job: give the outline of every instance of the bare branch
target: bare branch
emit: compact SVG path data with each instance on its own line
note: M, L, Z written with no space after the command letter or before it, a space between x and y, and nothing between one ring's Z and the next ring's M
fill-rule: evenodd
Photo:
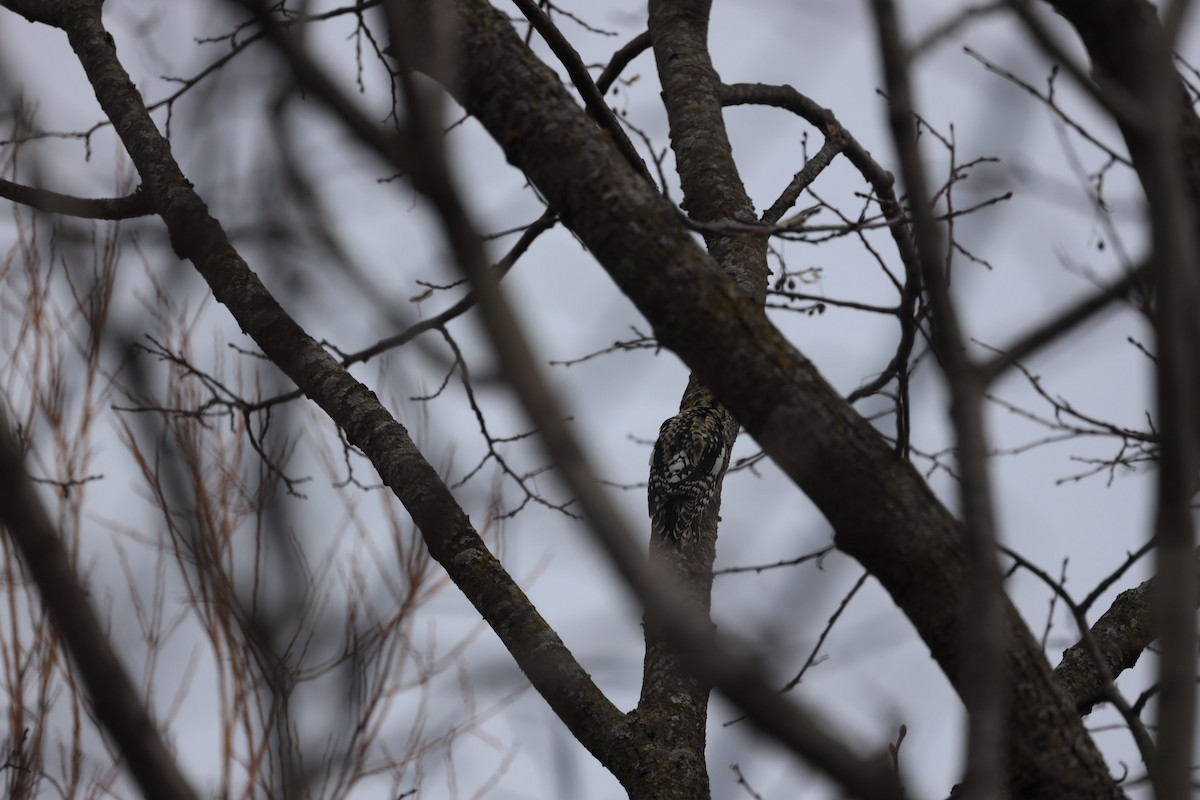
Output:
M284 311L229 242L228 236L183 175L118 58L96 3L48 18L63 29L141 177L146 194L165 223L177 253L193 263L242 328L280 368L344 430L349 441L367 455L419 527L432 554L512 652L517 662L579 739L602 759L622 726L623 715L607 700L483 542L432 466L421 455L408 434L367 387L355 380ZM370 123L362 123L389 153L398 151L398 144Z
M97 718L113 739L146 798L167 797L194 800L197 796L176 764L106 634L62 544L25 471L21 447L10 430L6 416L0 408L0 487L0 521L15 543L37 585L42 600L86 687Z
M1029 357L1045 346L1058 342L1069 332L1116 301L1127 297L1129 293L1146 280L1149 268L1143 266L1133 271L1106 288L1066 309L1057 316L1025 334L1009 345L998 349L997 355L978 367L984 382L990 383L1015 364Z
M842 599L838 606L828 620L811 652L798 672L780 691L785 692L790 691L801 682L806 672L817 663L820 650L832 629L853 598L862 587L870 576L868 572L863 572L852 587Z
M574 48L548 16L532 0L513 0L517 6L550 47L566 69L574 85L579 92L591 116L608 131L618 149L630 164L653 186L655 182L648 169L629 139L617 118L605 101L603 95L607 87L601 89L592 80L584 63Z
M1051 4L1076 28L1092 60L1093 91L1107 101L1121 129L1149 207L1154 292L1155 366L1160 444L1155 534L1162 650L1160 679L1163 689L1159 704L1159 761L1152 773L1158 798L1180 800L1191 796L1196 687L1196 587L1191 562L1196 539L1192 507L1200 456L1200 433L1195 412L1200 396L1200 277L1197 273L1196 207L1200 196L1200 171L1196 157L1200 144L1200 121L1173 64L1171 43L1152 4L1135 0L1107 0L1085 4L1074 0L1051 0ZM1013 0L1018 12L1025 3Z
M1048 91L1043 93L1027 82L1021 79L1009 70L1003 69L969 47L964 47L963 51L969 56L981 63L986 69L1012 83L1040 101L1066 125L1087 141L1105 153L1114 161L1132 167L1132 163L1127 156L1118 152L1101 141L1084 126L1060 107L1054 98L1054 83L1057 72L1051 72L1051 76L1048 80Z
M985 17L1007 7L1007 0L993 0L992 1L967 6L958 10L927 32L911 47L909 57L915 61L977 19Z
M44 212L84 218L104 220L119 220L140 217L153 213L146 198L139 189L127 197L95 199L82 198L18 184L0 178L0 196Z
M420 166L414 170L410 155L392 146L380 149L379 154L407 167L405 171L429 198L443 220L449 242L480 295L480 307L503 368L541 434L541 438L588 519L610 551L620 570L657 618L677 621L667 631L683 662L695 667L703 680L719 685L764 728L809 758L854 791L865 796L893 796L891 775L850 754L841 744L823 732L803 711L779 708L777 696L765 689L762 679L743 652L713 637L710 625L686 610L664 574L651 574L626 531L626 527L599 488L579 447L563 424L556 400L547 388L512 313L486 270L483 252L437 148L419 132L437 130L435 120L419 117L429 112L414 87L405 86L410 112L415 116ZM366 132L367 124L320 74L292 40L271 34L299 78L311 91L341 113L351 114L347 122L355 132ZM420 29L407 19L392 21L393 32L403 31L411 44ZM623 782L634 780L623 765L607 763ZM405 50L397 55L419 58L419 50ZM371 145L376 138L371 134L364 142Z
M963 695L969 714L965 785L968 797L989 798L1007 783L1004 765L1010 697L1002 631L1005 601L996 554L996 539L982 411L984 381L966 354L964 336L949 291L949 278L936 259L943 250L940 233L934 221L913 119L915 105L909 84L907 56L901 41L895 7L891 0L872 0L888 98L889 121L909 196L917 251L933 314L933 346L948 380L960 478L959 495L964 518L967 580L964 614L971 621L963 632L965 674Z

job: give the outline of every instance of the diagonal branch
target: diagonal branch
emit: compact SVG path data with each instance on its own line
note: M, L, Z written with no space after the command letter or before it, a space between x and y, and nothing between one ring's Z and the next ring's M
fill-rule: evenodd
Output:
M629 163L653 186L654 181L647 167L629 139L616 116L608 106L603 97L604 90L592 81L586 67L578 53L546 13L533 0L514 0L515 4L550 47L564 67L581 96L590 115L609 132L615 144Z
M419 527L431 553L500 638L530 680L581 743L606 765L628 744L621 739L625 716L606 698L496 558L489 551L433 467L421 455L409 435L368 388L357 381L308 335L283 309L229 242L227 235L184 176L117 56L112 38L103 27L98 0L67 0L37 9L38 19L65 30L107 117L112 121L141 177L149 201L165 223L177 254L192 261L216 296L263 352L345 431L347 440L366 454Z
M979 366L983 381L988 384L1009 368L1027 358L1046 346L1061 339L1065 334L1117 301L1128 296L1131 291L1147 280L1148 268L1144 266L1133 270L1119 280L1089 297L1085 298L998 351L991 359Z
M1133 667L1147 647L1159 637L1161 629L1158 623L1157 601L1160 581L1156 576L1119 594L1108 609L1090 628L1090 635L1102 655L1107 669L1114 678L1124 671ZM1054 672L1056 677L1073 697L1080 714L1087 714L1099 703L1105 701L1103 676L1095 666L1086 642L1082 640L1066 649ZM1196 551L1189 565L1195 584L1200 584L1200 551Z

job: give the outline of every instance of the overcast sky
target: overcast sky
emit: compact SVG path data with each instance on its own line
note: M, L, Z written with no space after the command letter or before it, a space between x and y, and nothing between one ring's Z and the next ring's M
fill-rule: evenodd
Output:
M1010 191L1014 198L957 221L956 238L989 266L959 257L954 286L969 335L983 345L998 347L1087 292L1146 251L1137 188L1119 167L1107 174L1104 196L1115 213L1119 242L1102 226L1079 170L1094 171L1106 157L1068 132L1045 108L962 51L964 44L1039 88L1050 70L1011 22L988 18L964 29L922 58L915 76L919 112L944 135L955 134L959 163L991 156L954 189L958 208ZM277 195L273 62L252 50L176 104L170 124L174 153L249 261L312 335L353 351L453 301L445 292L415 304L419 280L447 283L457 275L429 215L402 181L380 182L388 174L311 104L291 104L285 119L306 174L317 184L329 224L369 281L366 292L304 245L303 230L272 237L255 225L271 211L286 219L291 199ZM793 693L865 749L880 749L907 725L902 758L911 798L944 797L961 767L963 717L960 703L904 616L870 579L824 644L825 658ZM1069 556L1067 587L1081 597L1146 539L1151 521L1152 476L1147 470L1068 480L1090 468L1076 459L1113 457L1116 441L1078 439L992 460L1001 540L1054 575ZM864 2L715 2L712 59L725 82L789 83L826 107L889 169L897 170L889 140L872 26ZM641 673L641 614L580 523L535 504L502 525L503 560L575 654L622 709L635 705ZM454 743L452 767L426 766L421 798L470 797L482 786L495 798L617 798L621 787L570 736L536 694L528 689ZM650 441L677 405L687 373L675 355L642 350L548 369L603 477L621 485L644 481ZM586 251L561 227L541 238L504 283L544 360L576 359L649 328ZM720 626L751 642L783 684L796 672L861 569L836 552L822 564L717 578L713 612ZM1116 309L1029 362L1046 390L1098 418L1141 429L1151 405L1149 362L1127 338L1150 344L1151 334L1136 314ZM224 6L203 0L107 0L105 15L125 64L149 101L174 91L164 76L190 76L224 52L227 45L194 42L230 29ZM769 563L818 549L831 541L829 525L769 462L726 479L717 567ZM428 406L407 399L438 387L448 353L431 337L425 347L391 357L384 377L374 363L355 369L398 413L432 462L461 477L483 453L480 435L457 381ZM20 87L44 130L85 131L102 117L62 35L0 13L0 88ZM223 342L247 343L198 279L168 253L155 219L125 224L147 255L126 254L117 305L129 330L146 329L147 269L168 280L179 306L198 316L197 357L232 357ZM830 307L820 316L779 313L776 321L837 389L847 393L882 370L895 348L894 319ZM736 763L763 798L832 798L822 780L760 738L718 698L710 715L710 765L715 797L748 797L728 765ZM736 108L726 114L736 159L758 209L767 208L803 162L801 136L812 154L821 134L780 111ZM499 231L534 220L541 207L495 144L470 121L448 135L456 171L482 229ZM421 611L417 628L441 649L475 633L460 662L482 710L525 685L511 660L451 586ZM66 193L105 197L128 189L129 168L107 129L92 137L90 161L78 140L29 146L20 176ZM103 519L155 529L155 515L127 487L128 460L109 430L98 444L97 470L109 476L88 495L97 538L84 542L117 615L126 601ZM869 252L849 237L819 246L778 243L790 269L820 268L806 292L887 305L895 294ZM611 37L559 20L588 63L600 63L646 26L643 3L562 3ZM219 744L203 664L171 730L181 758L201 786L213 770ZM611 103L661 151L669 141L650 53L632 63ZM495 434L509 437L527 426L496 374L473 320L451 326L466 351ZM315 476L293 518L313 543L345 517L329 473L305 442L293 471ZM937 369L925 363L913 387L913 444L927 455L949 446L945 395ZM335 21L310 32L309 44L352 85L354 66L349 24ZM987 418L993 448L1015 448L1046 435L1028 420L994 405ZM865 183L842 161L813 187L821 198L856 214ZM1049 593L1022 573L1007 585L1037 634L1045 627ZM1107 143L1121 150L1118 135L1063 77L1057 87L1062 104ZM455 670L436 684L433 726L454 726L467 717ZM478 525L498 484L510 506L520 500L515 486L484 474L458 493ZM951 12L944 2L903 2L906 31L919 36ZM1126 731L1096 734L1114 769L1142 772ZM1017 373L995 387L1001 398L1042 415L1051 412ZM632 526L646 533L644 490L612 489ZM377 66L367 60L365 103L384 114L390 102ZM915 462L952 509L955 487L945 472L918 455ZM1078 637L1060 608L1049 637L1050 661ZM1152 676L1150 654L1118 684L1132 698ZM948 153L926 140L934 186L945 180ZM1147 578L1147 561L1119 581L1105 600ZM541 457L531 446L513 445L513 459L530 469ZM545 474L535 484L551 498L563 499L563 487ZM14 240L8 210L0 216L0 252ZM358 498L368 519L379 520L377 493ZM173 646L181 668L193 653L183 635ZM402 698L393 713L401 732L412 704ZM330 425L314 422L309 437L331 439ZM883 237L874 237L890 267L898 263ZM1103 709L1088 718L1092 727L1114 722ZM1194 57L1195 36L1187 36L1180 52ZM745 436L734 455L757 450ZM664 167L678 201L669 152ZM492 244L498 257L514 237Z

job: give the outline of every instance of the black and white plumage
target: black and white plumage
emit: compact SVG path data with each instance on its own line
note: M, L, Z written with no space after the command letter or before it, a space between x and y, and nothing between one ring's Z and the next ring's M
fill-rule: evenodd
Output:
M651 456L648 486L648 502L653 530L665 539L687 542L698 538L705 510L716 494L718 481L726 466L728 451L725 438L726 413L707 389L700 388L688 393L679 414L663 422Z

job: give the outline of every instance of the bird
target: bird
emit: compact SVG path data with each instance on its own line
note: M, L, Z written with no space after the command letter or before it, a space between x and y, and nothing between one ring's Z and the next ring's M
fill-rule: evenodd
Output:
M708 389L694 382L685 394L679 413L664 422L661 427L651 455L648 488L648 502L652 531L664 539L685 543L698 539L705 510L717 494L719 480L727 465L729 450L725 435L727 413Z

